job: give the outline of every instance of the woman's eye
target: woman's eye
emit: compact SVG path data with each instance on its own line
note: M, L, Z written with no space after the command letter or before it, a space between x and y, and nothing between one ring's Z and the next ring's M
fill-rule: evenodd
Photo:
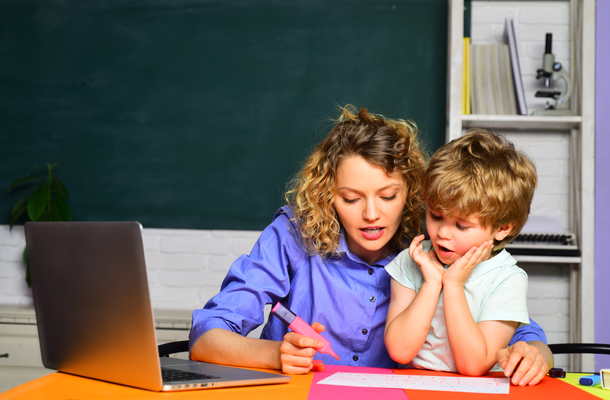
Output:
M397 196L397 194L394 194L394 195L387 197L382 197L382 200L386 201L390 201L395 199Z
M344 202L348 204L352 204L356 202L359 199L353 199L343 198Z

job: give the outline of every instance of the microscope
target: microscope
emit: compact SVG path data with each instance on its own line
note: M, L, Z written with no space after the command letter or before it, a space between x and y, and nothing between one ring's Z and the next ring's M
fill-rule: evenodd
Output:
M575 115L568 107L568 101L572 94L572 83L570 75L563 69L561 62L555 62L555 57L552 51L552 33L546 33L545 52L543 58L543 68L537 70L537 74L536 79L544 78L544 84L545 88L549 88L553 82L563 78L566 86L565 93L560 91L556 88L550 89L540 90L536 92L535 97L547 97L555 100L555 104L551 104L548 101L545 110L534 110L532 115Z

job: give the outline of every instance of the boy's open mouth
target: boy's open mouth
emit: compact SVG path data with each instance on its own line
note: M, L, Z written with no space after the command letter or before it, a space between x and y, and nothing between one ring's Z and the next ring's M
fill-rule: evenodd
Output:
M438 246L440 251L445 252L451 252L453 251L443 246L439 246L441 245Z

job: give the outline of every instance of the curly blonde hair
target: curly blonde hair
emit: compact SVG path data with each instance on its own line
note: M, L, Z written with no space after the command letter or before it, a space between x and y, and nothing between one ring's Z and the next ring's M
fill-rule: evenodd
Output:
M304 246L310 253L328 257L335 255L339 244L341 224L333 204L336 191L335 184L337 169L342 160L351 156L360 156L373 165L383 168L388 173L399 173L406 183L406 197L399 228L391 241L397 249L405 249L405 241L410 241L421 229L421 223L424 213L424 208L420 199L421 179L425 171L425 159L419 139L416 125L411 121L387 119L380 115L372 114L363 108L358 111L350 104L341 109L341 114L332 130L314 149L302 169L289 184L285 197L294 214L293 219L299 227Z
M495 229L510 223L515 225L510 234L501 241L494 241L494 251L498 251L517 236L527 221L537 182L536 168L533 161L524 153L515 149L514 145L504 137L484 129L477 129L468 130L465 135L441 147L432 157L422 183L422 200L432 209L447 215L456 212L465 216L474 215L478 216L483 226Z

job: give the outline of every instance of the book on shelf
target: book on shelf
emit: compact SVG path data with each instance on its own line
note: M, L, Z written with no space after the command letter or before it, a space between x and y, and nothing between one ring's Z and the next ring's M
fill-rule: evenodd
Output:
M513 81L515 88L518 112L519 115L528 115L528 111L525 97L523 84L520 67L516 37L514 26L513 18L505 18L505 32L506 38L509 48L512 69Z
M507 44L474 44L470 46L471 56L471 92L472 114L500 115L517 115L517 110L515 93L509 49Z
M470 0L464 0L464 6L463 49L464 64L462 83L462 114L471 114L471 62L470 53L471 31L471 11L472 5Z
M463 84L462 91L462 114L471 114L471 69L470 46L470 37L464 37L463 40L464 50L463 54L464 58Z

